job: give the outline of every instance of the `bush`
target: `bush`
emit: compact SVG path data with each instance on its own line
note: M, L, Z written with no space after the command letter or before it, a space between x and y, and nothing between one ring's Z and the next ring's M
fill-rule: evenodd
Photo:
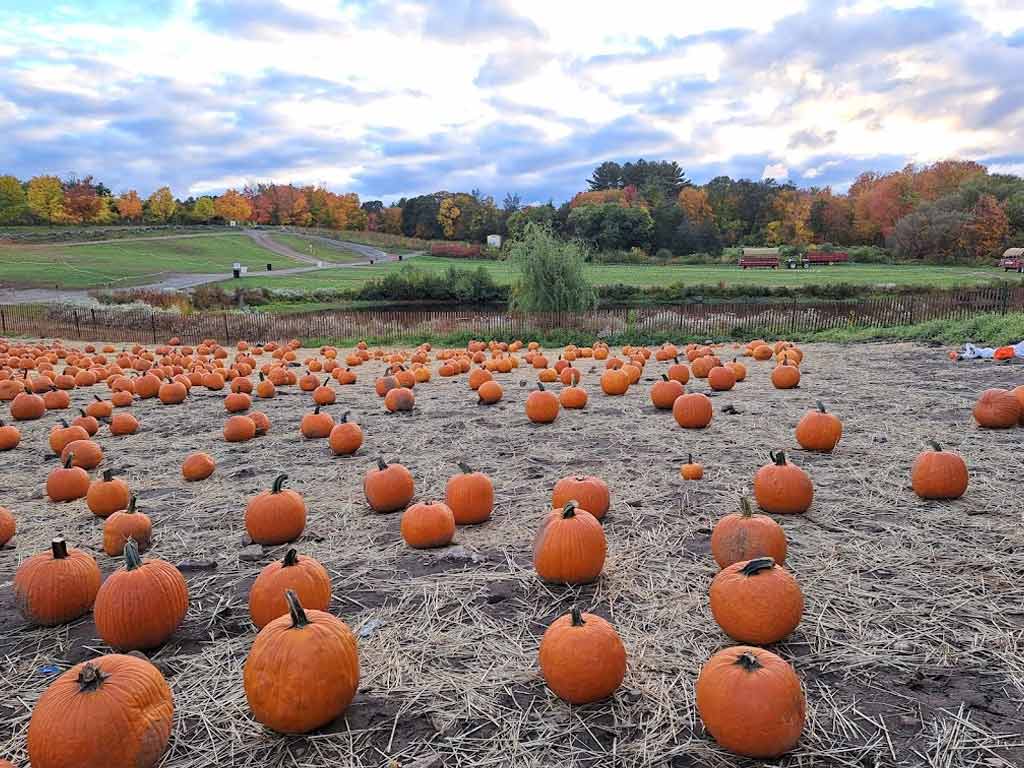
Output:
M580 311L593 308L596 304L596 296L593 288L586 279L583 270L585 255L584 247L578 242L566 243L554 235L550 229L528 222L521 238L510 245L508 255L520 275L511 293L515 309L523 311Z

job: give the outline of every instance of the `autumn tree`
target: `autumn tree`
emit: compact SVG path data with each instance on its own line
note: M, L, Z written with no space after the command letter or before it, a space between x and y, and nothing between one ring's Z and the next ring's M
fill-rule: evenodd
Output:
M60 223L66 221L66 216L64 208L64 190L60 179L54 176L39 176L30 180L27 191L27 205L32 215L38 220L50 223Z
M849 197L842 195L835 195L827 188L818 192L811 204L808 223L817 241L839 244L849 244L853 242L853 210Z
M206 223L215 217L216 211L213 198L202 196L196 200L192 210L191 217L193 220Z
M804 246L811 242L813 233L809 225L812 199L808 193L792 188L782 188L774 196L773 204L776 217L766 225L766 241L768 245L793 245Z
M462 212L453 198L447 198L440 203L438 214L438 221L441 225L444 236L449 239L455 238L460 216Z
M117 213L122 219L133 222L141 220L143 215L143 205L141 200L135 190L130 190L124 193L117 199L116 204Z
M248 199L233 189L229 189L214 200L214 208L215 216L226 221L249 221L252 216L252 208Z
M169 187L164 186L153 192L146 202L146 214L147 218L155 222L166 223L174 214L177 209L177 203Z
M28 219L29 209L26 193L20 181L14 176L6 175L0 177L0 225L8 225L24 223Z
M906 169L911 176L911 188L916 199L923 201L934 201L958 191L963 184L973 179L987 174L986 167L973 161L953 160L943 160L920 169Z
M97 218L102 205L101 201L92 182L92 177L88 176L80 180L72 179L65 184L64 197L64 211L69 222L80 224L92 222Z
M1007 216L995 198L990 195L983 195L972 210L969 221L964 225L961 235L961 244L968 258L980 260L996 255L1002 250L1009 232L1009 226Z
M400 235L402 232L402 209L397 206L391 206L381 211L378 224L379 230L384 233Z
M709 201L707 193L702 187L689 186L682 189L677 198L678 204L685 214L688 221L697 225L701 225L706 221L713 218L714 213Z
M883 244L893 233L897 221L913 209L912 177L905 171L880 176L874 173L861 174L851 186L849 193L853 207L855 235L864 241L871 243Z

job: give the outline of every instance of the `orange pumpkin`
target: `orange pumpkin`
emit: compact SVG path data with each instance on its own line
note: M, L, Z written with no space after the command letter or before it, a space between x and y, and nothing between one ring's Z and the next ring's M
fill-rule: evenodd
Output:
M415 548L434 548L448 545L452 540L455 530L455 519L452 511L446 503L422 502L408 506L402 516L400 526L402 537L409 546Z
M54 626L71 622L88 612L93 605L101 580L100 570L93 556L81 550L67 547L66 541L60 536L52 540L50 550L27 558L17 569L14 579L14 592L15 604L25 619L34 624L45 626Z
M610 494L607 484L598 477L577 475L564 477L557 481L554 487L552 497L552 506L555 510L564 508L569 502L573 502L578 509L585 510L599 520L605 516L610 507Z
M12 513L5 508L0 507L0 548L4 547L15 535L17 531L16 521Z
M546 630L540 644L539 653L539 666L549 688L562 699L572 704L581 705L606 699L616 691L624 679L626 668L626 651L618 634L609 622L596 615L582 612L574 605L569 614L556 619Z
M202 452L195 452L186 457L182 465L182 474L185 480L190 481L198 481L206 479L212 475L216 466L215 460L209 454Z
M377 468L370 470L364 479L364 493L371 508L376 512L383 513L396 511L405 507L414 496L414 483L412 475L407 468L400 464L394 463L389 465L380 457Z
M411 389L404 387L396 387L389 390L386 394L384 400L385 407L389 412L406 411L411 411L415 404L415 395Z
M313 610L328 611L331 598L331 583L326 568L313 558L298 554L296 549L290 548L282 560L277 560L265 566L257 577L249 592L249 610L252 621L260 629L279 617L287 615L289 611L285 595L288 590L294 591L303 604Z
M709 425L713 417L713 407L710 399L702 393L685 393L676 399L672 408L673 415L679 426L689 429L703 429Z
M799 444L806 450L829 453L835 448L842 435L843 426L838 417L827 412L822 402L818 401L816 410L812 410L803 416L797 426L795 435Z
M300 431L303 436L308 439L323 439L328 438L335 425L333 417L328 412L321 412L321 406L317 405L312 413L308 413L303 416L300 423Z
M801 378L800 369L795 365L790 364L786 359L781 364L774 368L771 375L771 381L774 387L778 389L791 389L798 386Z
M143 513L136 511L137 499L133 494L126 507L109 515L104 523L103 536L104 552L113 557L122 555L127 542L130 538L135 542L140 553L147 551L151 547L152 533L152 523L149 517Z
M933 450L922 452L914 462L911 473L912 488L920 498L938 500L960 498L966 490L969 482L968 470L964 461L958 454L944 451L938 442L931 442Z
M710 542L712 555L721 569L738 562L750 560L762 556L770 556L779 565L784 564L788 549L786 536L782 527L775 521L766 515L754 514L749 499L741 496L741 512L728 514L717 522L712 532Z
M713 616L724 632L738 642L765 645L778 642L790 634L800 622L803 610L803 597L796 580L770 556L761 556L754 559L737 562L723 568L713 580L710 589L710 605Z
M973 410L973 416L978 425L984 428L995 429L1003 429L1017 426L1021 418L1021 404L1013 393L1007 390L994 388L986 390L980 396Z
M686 364L680 362L676 356L673 365L669 366L667 374L670 379L677 381L684 385L689 381L690 375L690 370Z
M282 473L276 477L270 490L259 493L250 500L246 508L245 519L246 530L254 543L265 545L276 545L294 541L302 534L306 521L306 505L302 496L293 490L282 488L289 475Z
M110 433L114 436L121 436L135 434L139 427L139 422L132 414L125 412L120 412L113 415L110 422Z
M503 396L503 389L498 382L491 380L485 381L476 389L479 403L486 405L490 405L499 402Z
M686 480L699 480L703 478L704 473L704 469L702 464L694 462L692 454L690 454L686 463L681 466L680 471L681 477Z
M20 431L15 426L6 424L0 419L0 451L4 451L14 449L20 443L21 437Z
M674 403L676 399L685 393L685 389L682 383L663 374L662 380L657 382L651 387L650 394L651 401L655 408L666 410L672 409Z
M87 506L96 516L105 518L117 511L127 507L132 496L127 483L123 479L114 478L112 470L107 469L103 473L102 478L92 481L86 495Z
M223 436L226 442L242 442L247 441L255 437L256 433L256 424L250 416L242 415L233 415L225 423L223 430Z
M600 383L602 390L606 395L613 396L619 396L623 395L628 391L629 383L629 377L627 373L618 368L608 368L601 374Z
M47 409L43 398L38 395L26 392L21 392L14 397L10 404L10 412L11 418L17 421L28 420L34 420L42 417L45 413Z
M528 419L533 423L544 424L554 422L560 411L559 399L554 393L544 389L543 384L538 382L536 390L530 392L526 400L525 408Z
M89 476L82 467L72 466L75 456L70 452L62 460L62 466L51 471L46 482L46 492L51 501L59 502L64 501L72 501L87 496L90 484Z
M736 375L732 368L725 366L719 365L712 368L709 372L707 377L708 383L712 390L719 391L727 391L732 389L735 385L737 380Z
M582 409L586 407L588 400L588 396L586 390L578 386L569 386L562 389L559 395L559 402L562 407L569 409Z
M605 534L598 520L587 511L577 508L573 502L569 502L561 509L555 509L550 512L535 539L533 552L534 566L539 577L546 582L569 584L586 584L597 580L603 568L607 549Z
M454 475L447 480L445 502L452 512L456 524L461 525L482 523L490 518L493 511L494 495L493 483L487 475L473 471L466 463L458 463L461 474Z
M354 453L361 447L364 438L362 429L357 423L348 421L349 411L345 411L338 423L331 430L328 436L328 444L335 455L350 455Z

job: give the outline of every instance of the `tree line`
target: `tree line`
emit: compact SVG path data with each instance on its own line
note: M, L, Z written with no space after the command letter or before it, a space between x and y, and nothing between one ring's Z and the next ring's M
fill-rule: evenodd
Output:
M1008 245L1024 245L1024 178L991 172L973 161L947 160L920 167L911 165L891 173L862 172L844 194L825 186L802 188L788 182L717 177L702 185L691 182L676 162L639 160L625 163L603 162L594 169L586 188L558 206L554 201L524 206L517 194L507 194L501 204L478 190L467 192L439 191L399 200L388 206L378 200L362 202L356 193L338 194L321 187L286 184L254 184L216 196L177 198L164 186L143 199L134 189L117 195L93 178L38 176L27 181L0 175L0 225L33 224L204 223L229 221L376 231L421 238L484 242L491 233L519 239L529 224L541 225L563 239L577 241L597 252L626 252L663 257L721 253L724 248L747 245L787 245L801 248L867 246L885 247L901 258L940 261L981 260L997 255Z

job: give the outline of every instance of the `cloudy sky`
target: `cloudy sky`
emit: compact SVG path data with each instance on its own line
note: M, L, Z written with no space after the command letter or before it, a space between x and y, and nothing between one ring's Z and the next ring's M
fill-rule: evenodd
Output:
M696 182L721 174L844 187L863 169L887 170L948 157L975 158L998 170L1024 174L1024 0L719 0L711 2L536 0L164 0L125 2L118 0L0 0L0 171L26 178L40 173L94 175L117 192L169 184L178 196L215 192L250 181L317 183L387 201L428 191L481 189L500 198L511 190L527 201L562 200L582 188L592 167L603 160L675 159Z

